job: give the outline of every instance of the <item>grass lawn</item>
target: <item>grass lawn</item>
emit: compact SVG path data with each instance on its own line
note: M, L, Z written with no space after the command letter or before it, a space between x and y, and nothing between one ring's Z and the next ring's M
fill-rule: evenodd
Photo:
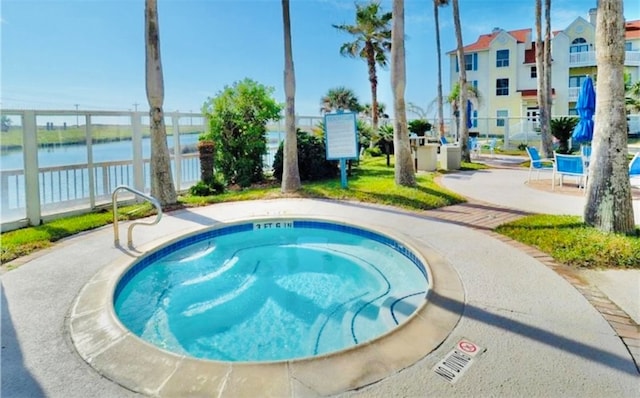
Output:
M273 182L243 190L229 190L222 195L199 197L186 195L179 198L179 207L192 207L230 201L265 199L288 197L322 198L340 200L351 200L395 206L411 211L426 210L464 202L464 198L436 184L434 180L436 173L421 173L416 176L417 183L416 187L397 187L394 182L394 168L386 166L386 160L381 157L364 159L348 178L348 189L342 189L339 178L303 184L302 190L294 194L282 195L279 184ZM604 234L584 225L578 217L540 215L527 217L499 227L498 232L521 242L537 247L561 263L578 267L640 267L640 238L636 237ZM106 225L112 222L110 209L99 212L56 220L40 226L3 233L1 237L0 261L4 263L52 245L56 241L74 234ZM122 207L119 212L123 220L143 217L153 214L153 208L148 204ZM476 169L485 167L477 164L463 164L463 168Z

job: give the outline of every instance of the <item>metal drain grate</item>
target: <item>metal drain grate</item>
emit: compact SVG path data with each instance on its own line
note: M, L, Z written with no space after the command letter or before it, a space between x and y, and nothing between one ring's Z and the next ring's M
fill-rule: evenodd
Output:
M485 349L465 339L461 339L456 345L455 348L446 355L444 359L439 362L434 366L433 371L440 376L452 384L454 384L469 368L474 361L476 356L485 351Z

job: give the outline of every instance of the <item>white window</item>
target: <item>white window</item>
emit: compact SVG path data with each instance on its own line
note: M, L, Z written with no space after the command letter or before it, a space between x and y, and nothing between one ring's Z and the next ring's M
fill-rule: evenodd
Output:
M503 127L505 126L506 118L508 118L508 110L497 110L496 113L496 126L499 127Z
M589 46L584 38L576 38L572 43L570 47L570 53L585 52L589 51Z
M497 79L496 82L496 96L508 96L509 94L509 79Z
M569 79L569 87L581 87L583 83L587 76L583 75L578 75L580 76L570 76Z
M510 50L507 49L503 50L498 50L496 53L496 67L508 67L509 65L509 51Z

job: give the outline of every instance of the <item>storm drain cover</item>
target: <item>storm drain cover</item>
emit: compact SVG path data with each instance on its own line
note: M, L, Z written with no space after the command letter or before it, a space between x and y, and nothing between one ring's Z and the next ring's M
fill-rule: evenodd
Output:
M468 369L472 364L477 356L481 353L485 351L485 349L465 339L461 339L456 345L455 348L448 353L445 358L436 364L433 369L434 372L452 384L454 384Z

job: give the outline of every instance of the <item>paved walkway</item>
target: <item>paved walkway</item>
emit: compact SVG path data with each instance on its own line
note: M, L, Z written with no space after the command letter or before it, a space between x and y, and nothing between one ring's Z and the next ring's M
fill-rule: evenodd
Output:
M525 206L527 201L535 202L532 192L514 200L527 210L500 203L493 203L482 196L499 188L481 180L482 189L476 190L477 178L490 176L507 184L508 176L518 176L519 170L493 170L472 173L459 172L445 175L440 183L470 198L468 203L420 213L407 212L384 206L374 206L357 203L294 199L232 203L168 213L157 227L139 229L133 234L136 247L150 245L167 236L249 216L296 215L328 216L388 229L414 243L439 253L457 272L465 291L464 310L460 321L440 347L414 365L360 390L348 392L342 395L364 397L481 396L534 396L637 397L640 380L637 367L640 336L637 324L614 298L583 274L556 263L543 253L491 232L496 225L545 209ZM112 228L106 227L70 238L49 249L21 259L22 267L1 275L2 331L2 396L21 397L129 397L138 395L99 375L78 357L69 339L66 320L75 297L96 272L114 262L140 253L112 246ZM487 349L455 384L450 384L432 370L463 337ZM309 389L293 396L316 396ZM405 344L420 344L418 339ZM435 303L445 309L447 303Z
M467 197L469 202L459 205L433 210L426 213L435 217L478 229L527 253L555 271L573 285L598 310L620 337L634 359L636 366L640 373L640 269L630 270L580 270L559 264L543 252L493 232L494 227L515 220L525 215L539 213L581 215L584 208L584 197L576 187L568 188L562 193L552 192L547 189L540 190L541 185L551 185L549 174L540 176L544 181L528 184L528 171L516 166L523 160L515 157L483 156L476 160L497 168L478 172L461 172L445 175L439 180L441 184ZM640 225L640 206L639 189L633 189L635 223Z

